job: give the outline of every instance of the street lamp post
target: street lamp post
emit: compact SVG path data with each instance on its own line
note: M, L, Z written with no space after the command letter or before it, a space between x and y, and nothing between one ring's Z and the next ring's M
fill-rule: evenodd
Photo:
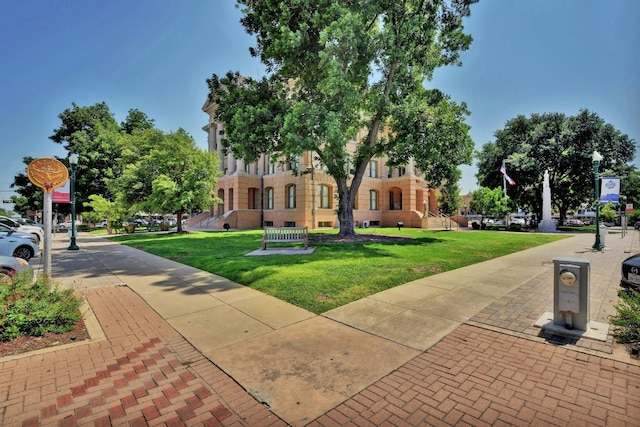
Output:
M603 246L600 239L600 228L599 207L600 203L599 180L599 175L598 171L600 162L603 158L598 152L594 150L592 157L594 169L595 188L596 206L596 216L595 214L596 229L595 242L592 248L596 250L602 250Z
M71 166L70 194L71 200L71 217L72 215L71 238L70 244L67 250L80 250L76 243L76 217L75 202L76 198L75 191L76 171L76 167L78 163L78 154L72 153L69 157L69 162Z

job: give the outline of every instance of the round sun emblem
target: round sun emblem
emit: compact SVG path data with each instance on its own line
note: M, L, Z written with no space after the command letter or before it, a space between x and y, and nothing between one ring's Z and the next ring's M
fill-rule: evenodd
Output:
M56 188L63 186L68 179L68 169L63 163L56 159L52 158L40 158L31 162L27 168L27 175L30 181L35 185L44 190L47 194L52 192Z

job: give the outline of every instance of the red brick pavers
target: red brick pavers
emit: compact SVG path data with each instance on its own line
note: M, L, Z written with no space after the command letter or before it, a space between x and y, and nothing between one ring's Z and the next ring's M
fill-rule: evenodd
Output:
M5 426L208 426L282 426L286 424L258 402L222 371L205 358L151 309L141 298L127 287L110 286L78 291L86 297L105 333L107 340L8 360L0 361L0 425Z
M348 425L353 426L420 426L425 425L514 426L640 426L640 366L597 356L559 346L555 346L468 325L462 325L436 345L311 423L312 426Z

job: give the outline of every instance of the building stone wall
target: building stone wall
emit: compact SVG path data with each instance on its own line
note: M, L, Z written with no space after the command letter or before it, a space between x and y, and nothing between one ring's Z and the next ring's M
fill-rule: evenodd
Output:
M246 165L230 153L226 155L222 142L222 124L215 122L213 114L215 106L207 102L202 108L210 116L209 123L202 128L208 135L208 151L218 153L222 175L215 192L222 202L213 209L213 214L219 218L218 225L221 229L226 222L231 228L246 229L268 226L306 226L310 229L339 226L336 212L338 203L336 183L330 175L312 163L312 153L305 153L299 160L299 169L307 172L296 176L283 161L270 166L270 159L264 155L256 162ZM394 227L400 221L406 227L429 228L429 216L438 216L437 189L430 189L422 177L415 172L413 160L402 168L390 169L386 164L386 157L373 159L377 164L377 176L370 177L368 168L359 189L353 216L357 226L381 226ZM325 185L329 190L329 207L320 207L319 185ZM287 188L295 184L295 207L287 207ZM377 209L370 209L370 190L377 193ZM273 208L268 208L267 189L273 189Z

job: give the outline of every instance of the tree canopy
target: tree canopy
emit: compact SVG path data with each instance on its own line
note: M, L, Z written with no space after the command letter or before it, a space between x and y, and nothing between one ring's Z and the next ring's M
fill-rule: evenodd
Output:
M182 230L181 215L192 210L208 208L214 204L212 194L219 174L217 157L197 147L193 138L181 129L175 132L166 133L155 128L153 119L137 109L130 109L125 120L119 125L104 102L89 106L79 106L74 104L58 116L62 122L50 138L54 142L63 144L68 152L78 154L79 160L76 170L76 206L94 209L100 218L107 217L114 226L126 219L133 209L149 208L156 213L165 214L172 213L178 216L178 231ZM29 182L25 172L15 176L13 186L21 196L16 206L25 211L29 209L42 210L42 191ZM61 213L68 213L69 206L61 203L60 208ZM27 157L23 161L28 165L34 159ZM68 158L58 159L68 166Z
M213 192L219 175L218 160L217 156L198 148L193 138L182 129L167 134L157 129L137 130L121 139L123 171L120 176L110 182L110 189L119 196L119 201L126 206L150 212L175 213L177 217L177 231L182 232L182 215L194 209L203 209L210 208L214 202Z
M345 2L333 0L321 0L313 2L286 2L278 0L237 0L244 15L241 21L248 33L256 36L257 45L250 51L267 66L268 76L255 80L230 71L222 79L215 74L209 79L210 99L216 106L216 119L225 123L225 145L238 157L250 163L263 154L291 159L310 150L335 180L338 188L340 235L354 234L353 207L355 197L369 162L375 156L388 156L390 165L401 165L414 157L416 167L434 187L455 175L454 171L461 164L470 163L473 146L464 120L469 113L465 105L455 103L445 93L423 86L437 67L460 64L460 53L470 46L472 38L463 32L463 18L470 16L470 5L477 0L430 1L410 0L399 2L380 0ZM367 134L356 143L355 153L346 149L353 137L364 128Z
M607 123L595 113L584 109L575 116L567 116L561 113L533 114L529 117L520 115L506 122L505 128L495 131L495 141L486 143L478 154L478 168L477 177L480 185L492 188L502 187L502 176L499 166L505 161L508 174L517 184L507 187L508 197L522 209L537 213L540 219L542 212L542 188L544 171L548 169L552 203L563 219L569 210L578 208L584 203L591 205L595 202L594 187L594 169L592 155L596 150L604 157L599 166L599 176L620 176L622 184L632 175L633 167L628 164L635 157L636 145L634 141Z

